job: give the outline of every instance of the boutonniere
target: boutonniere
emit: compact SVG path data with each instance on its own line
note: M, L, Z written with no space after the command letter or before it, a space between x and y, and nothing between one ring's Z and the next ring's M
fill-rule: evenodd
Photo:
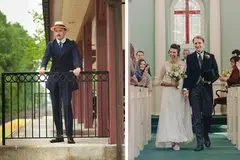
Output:
M205 58L208 59L210 58L210 55L206 54L205 53Z

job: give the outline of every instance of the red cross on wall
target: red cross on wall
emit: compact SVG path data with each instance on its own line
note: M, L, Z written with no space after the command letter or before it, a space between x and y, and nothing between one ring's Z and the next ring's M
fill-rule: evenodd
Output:
M185 36L186 39L186 44L189 44L189 38L190 40L189 33L189 27L190 29L189 25L190 27L189 20L190 14L200 14L200 10L189 10L189 0L185 0L185 10L176 10L175 9L174 14L183 15L185 14L185 20L186 18L185 22L185 26L186 32L185 31L186 35L185 34L186 38Z

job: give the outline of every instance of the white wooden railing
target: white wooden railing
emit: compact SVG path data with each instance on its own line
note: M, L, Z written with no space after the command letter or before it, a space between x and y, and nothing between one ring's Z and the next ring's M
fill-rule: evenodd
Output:
M152 106L151 99L151 93L150 93L148 88L139 87L133 86L129 86L129 105L128 110L129 112L128 117L129 115L128 128L128 159L130 160L134 160L134 158L138 156L140 152L148 142L151 138L151 104Z
M237 149L240 150L240 87L232 87L228 89L227 102L227 136L229 140L230 140L232 144L236 145Z

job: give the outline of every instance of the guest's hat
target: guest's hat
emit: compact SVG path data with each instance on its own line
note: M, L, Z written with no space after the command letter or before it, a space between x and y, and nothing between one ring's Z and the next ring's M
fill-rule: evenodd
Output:
M61 21L57 21L53 24L55 25L51 27L51 31L55 31L55 29L60 28L64 28L62 29L68 30L64 23Z

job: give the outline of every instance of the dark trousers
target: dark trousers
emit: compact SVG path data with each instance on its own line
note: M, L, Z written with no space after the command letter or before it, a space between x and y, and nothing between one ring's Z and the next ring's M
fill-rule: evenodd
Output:
M56 128L57 133L58 137L59 135L63 135L62 116L62 108L63 106L64 114L64 118L66 131L66 135L68 136L72 136L73 132L73 117L71 101L72 97L72 91L70 90L69 89L67 85L57 83L54 85L54 89L51 91L50 92L52 103L53 117Z
M210 131L212 116L212 108L213 102L211 94L209 92L207 87L203 85L198 85L192 89L190 94L190 98L192 109L192 113L193 129L197 139L198 144L201 145L203 144L204 139L209 138L208 135Z

